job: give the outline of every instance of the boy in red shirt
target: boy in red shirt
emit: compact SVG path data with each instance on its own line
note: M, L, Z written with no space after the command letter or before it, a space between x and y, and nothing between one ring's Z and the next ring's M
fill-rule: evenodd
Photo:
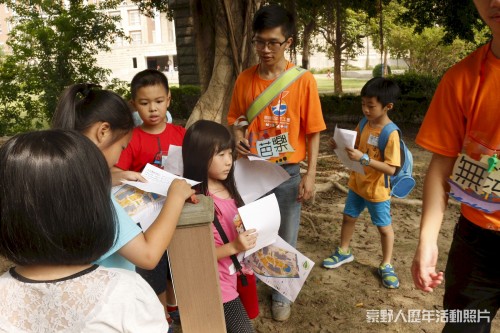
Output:
M131 82L132 104L144 122L133 130L132 137L128 145L123 151L118 162L111 170L115 179L128 170L139 172L149 163L162 167L163 157L167 155L171 145L182 146L183 139L186 131L183 127L167 123L166 116L171 98L169 92L168 81L164 74L156 70L148 69L136 74ZM175 304L175 298L168 268L168 260L165 254L155 269L150 271L138 268L136 270L154 289L163 305L167 308L167 303ZM137 173L137 180L144 180Z

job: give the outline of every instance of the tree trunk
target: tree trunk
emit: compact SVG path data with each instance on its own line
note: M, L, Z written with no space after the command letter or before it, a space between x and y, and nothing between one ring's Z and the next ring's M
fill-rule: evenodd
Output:
M317 23L313 20L312 20L304 26L303 38L302 43L302 67L306 69L310 69L309 56L310 58L310 39L313 31L314 31L316 24Z
M343 42L342 38L341 19L342 21L341 9L341 5L340 0L336 0L335 3L335 30L334 61L334 92L338 94L342 93L343 91L342 87L341 72L342 44Z
M380 49L380 57L381 55L380 63L382 64L382 68L381 75L382 77L386 76L386 70L384 61L383 56L385 47L384 44L383 22L383 5L382 0L379 0L379 19Z
M212 1L208 4L202 0L192 0L192 5L198 49L198 60L202 85L202 95L195 106L185 126L188 127L197 120L202 119L211 120L221 123L225 123L227 114L236 77L245 68L256 62L256 56L251 45L251 21L256 10L260 4L260 0L222 0Z

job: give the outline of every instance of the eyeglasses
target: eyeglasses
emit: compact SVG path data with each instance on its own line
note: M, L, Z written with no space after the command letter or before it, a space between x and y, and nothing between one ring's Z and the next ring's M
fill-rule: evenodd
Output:
M283 41L284 42L274 41L273 41L253 40L252 39L252 43L257 50L262 50L266 48L266 46L269 50L274 51L278 51L281 47L281 46L287 42L287 40Z

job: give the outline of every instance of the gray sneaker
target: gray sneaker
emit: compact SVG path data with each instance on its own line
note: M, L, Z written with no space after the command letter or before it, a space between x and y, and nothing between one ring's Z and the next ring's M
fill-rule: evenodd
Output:
M289 319L291 312L291 304L273 300L272 303L271 310L273 319L277 321L285 321Z

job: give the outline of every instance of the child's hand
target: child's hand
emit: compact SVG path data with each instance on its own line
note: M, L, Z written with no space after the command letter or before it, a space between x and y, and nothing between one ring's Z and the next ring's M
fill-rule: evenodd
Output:
M190 187L192 186L183 179L174 179L169 188L167 193L167 197L172 196L177 196L181 197L183 201L187 200L189 198L193 195L195 194L195 190Z
M195 204L199 203L199 200L197 196L195 195L197 194L192 194L186 201L190 203Z
M328 142L328 143L332 149L336 149L337 147L335 140L332 138L330 138Z
M138 181L146 183L147 181L139 172L131 171L124 171L122 170L118 171L112 170L112 182L113 186L120 185L124 180L127 181Z
M232 242L234 246L238 253L248 250L254 247L255 247L258 234L256 233L256 229L250 229L238 235L238 237Z
M363 154L360 150L346 147L345 149L349 158L353 161L359 161L363 155Z

